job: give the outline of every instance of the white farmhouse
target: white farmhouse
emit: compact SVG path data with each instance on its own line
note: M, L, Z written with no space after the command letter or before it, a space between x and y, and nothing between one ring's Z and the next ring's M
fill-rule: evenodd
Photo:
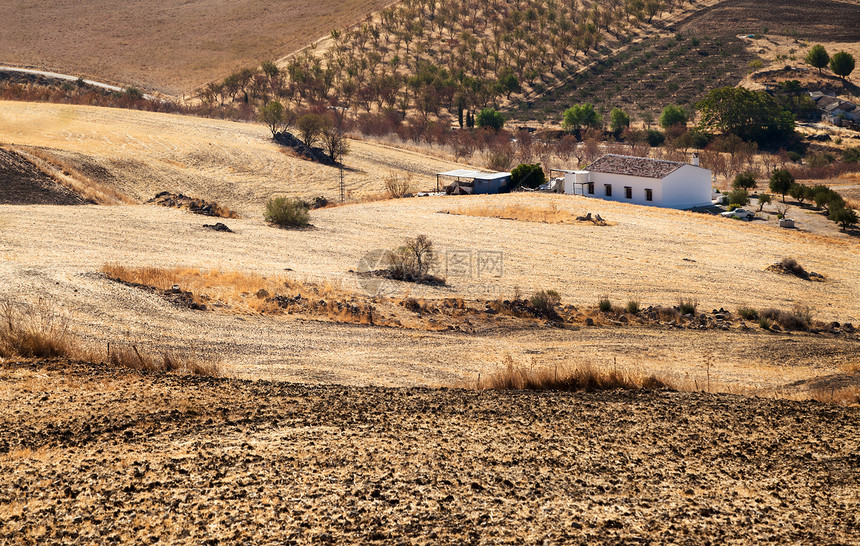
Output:
M692 164L638 157L609 154L602 157L590 165L588 170L576 171L565 171L564 180L564 192L609 200L678 209L687 209L711 205L712 181L711 171L698 166L698 157L694 155Z

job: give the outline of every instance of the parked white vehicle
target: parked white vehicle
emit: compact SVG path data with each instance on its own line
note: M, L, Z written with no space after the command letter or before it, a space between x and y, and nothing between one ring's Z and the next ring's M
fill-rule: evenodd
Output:
M755 217L754 213L746 209L742 208L738 208L731 211L728 211L721 213L721 216L731 218L738 218L744 220L750 220Z

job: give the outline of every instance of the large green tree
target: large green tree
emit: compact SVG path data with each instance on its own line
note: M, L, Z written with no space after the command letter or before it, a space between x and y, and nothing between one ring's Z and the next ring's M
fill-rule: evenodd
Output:
M504 125L504 118L501 113L492 108L484 108L477 114L476 121L478 127L495 131L499 131Z
M855 69L855 60L853 56L841 50L830 58L830 69L844 81L847 76Z
M616 107L611 110L610 115L610 128L617 136L626 128L630 126L630 118L628 114L619 108Z
M570 129L579 130L585 127L592 127L599 128L602 124L602 116L595 110L593 105L589 103L584 103L575 105L567 109L563 115L563 127Z
M658 122L661 127L666 128L680 124L687 124L688 116L685 110L679 106L673 105L668 105L663 110L659 118Z
M820 75L822 68L828 67L827 66L830 60L829 55L823 45L817 44L810 49L805 58L805 61L810 65L818 69Z
M786 140L795 135L795 116L783 108L765 91L753 91L740 87L725 87L711 90L708 95L696 105L701 115L700 127L705 130L715 131L736 135L743 139L757 142L761 145L767 145Z

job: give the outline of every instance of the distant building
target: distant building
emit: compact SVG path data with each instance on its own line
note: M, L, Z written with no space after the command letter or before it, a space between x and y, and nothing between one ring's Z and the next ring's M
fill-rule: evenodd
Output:
M698 165L698 156L694 155L692 164L629 156L609 154L602 157L590 165L587 170L564 171L564 193L580 195L615 201L677 209L688 209L712 205L712 172Z
M441 188L442 180L453 180L445 186L445 192L451 194L488 194L505 193L511 191L511 172L506 172L484 173L484 172L461 169L437 173L437 191Z
M852 102L818 92L812 92L810 97L816 104L821 114L821 120L838 126L844 125L860 123L860 108Z

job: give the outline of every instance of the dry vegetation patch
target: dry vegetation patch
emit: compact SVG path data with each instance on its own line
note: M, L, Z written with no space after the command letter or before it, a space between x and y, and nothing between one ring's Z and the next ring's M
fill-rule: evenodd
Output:
M484 217L555 224L574 224L580 222L586 222L599 226L614 225L604 220L599 214L593 216L590 212L585 215L578 215L560 207L558 203L552 202L547 204L526 204L522 203L504 204L495 204L491 206L485 206L462 207L444 211L450 214Z
M569 391L592 391L622 389L629 390L670 388L669 384L652 374L645 374L616 369L608 370L597 368L589 364L573 364L567 363L551 365L533 363L529 366L515 362L511 355L506 355L503 365L497 370L484 377L479 376L474 384L474 388L496 390Z
M175 193L167 191L157 193L154 198L150 199L147 203L190 211L197 214L226 218L238 218L237 213L227 208L216 203L208 202L202 199L189 197L180 193Z
M59 359L63 361L70 359L91 363L102 362L101 357L95 349L75 338L70 330L68 317L60 313L47 300L40 300L35 303L21 303L7 300L0 303L0 363L5 359ZM216 377L222 374L222 365L217 359L203 358L184 351L160 351L154 353L143 353L134 345L113 347L108 342L106 361L108 367L153 372L171 372Z
M156 289L167 299L197 310L217 310L224 312L243 314L299 314L325 318L340 322L372 324L374 308L371 303L338 285L328 282L316 283L296 281L282 275L268 276L232 270L207 270L196 268L129 267L114 263L103 265L102 271L109 279L145 289L149 288Z

